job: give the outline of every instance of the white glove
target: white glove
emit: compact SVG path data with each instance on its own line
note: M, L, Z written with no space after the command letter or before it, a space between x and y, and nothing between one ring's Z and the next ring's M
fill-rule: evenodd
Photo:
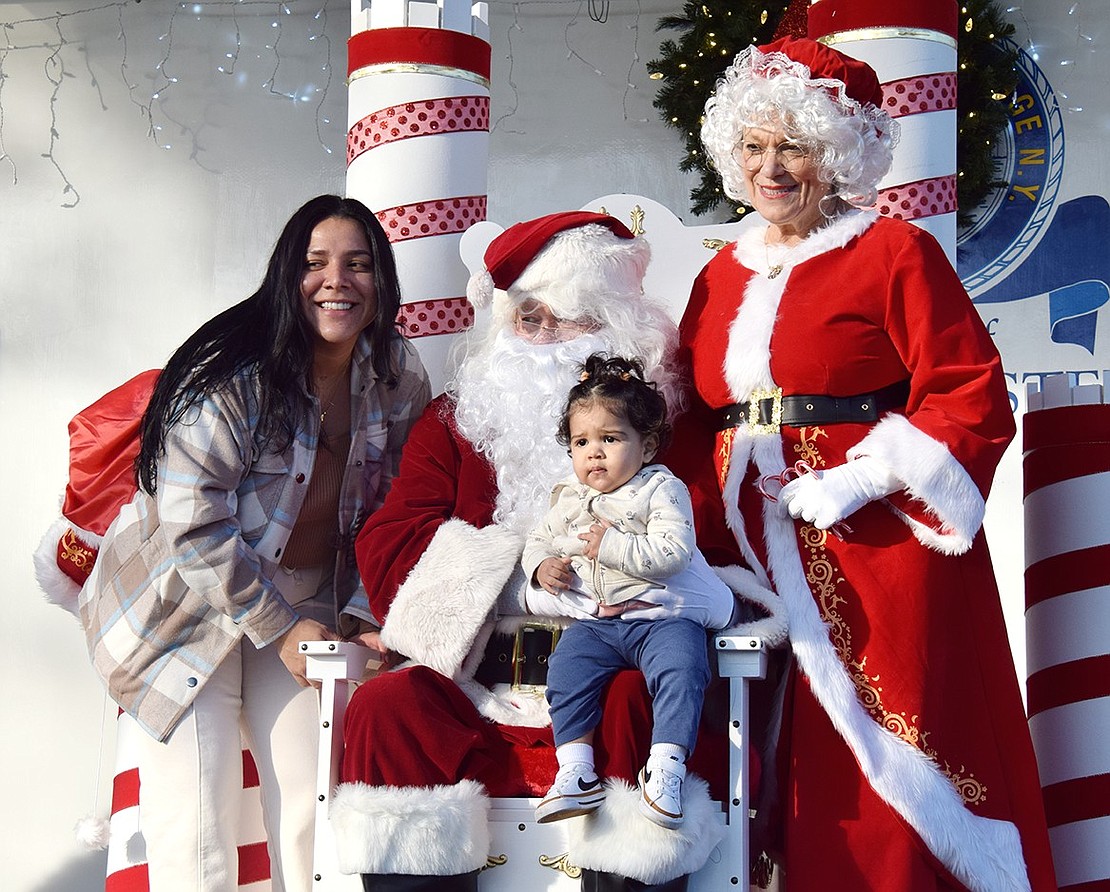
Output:
M902 487L902 483L884 464L870 456L862 456L844 464L814 473L805 473L784 486L779 495L779 500L793 519L801 518L822 530L828 529L866 504L896 491Z

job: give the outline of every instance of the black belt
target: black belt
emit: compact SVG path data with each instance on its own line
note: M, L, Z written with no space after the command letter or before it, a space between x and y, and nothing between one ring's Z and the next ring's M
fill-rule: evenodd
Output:
M510 684L514 689L546 686L547 680L548 662L559 637L560 629L546 624L528 623L518 629L514 635L494 634L487 645L485 654L475 674L475 679L487 687L500 682Z
M867 423L877 421L883 413L905 405L909 394L909 379L886 386L876 392L843 397L820 395L782 395L781 389L754 392L751 400L726 406L721 411L719 430L725 430L747 423L761 432L778 432L780 425L799 427L823 424L848 423Z

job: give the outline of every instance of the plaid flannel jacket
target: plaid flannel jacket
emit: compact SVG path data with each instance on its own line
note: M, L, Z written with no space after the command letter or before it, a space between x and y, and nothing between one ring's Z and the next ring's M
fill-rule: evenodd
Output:
M212 393L168 430L155 497L139 491L106 533L94 568L79 597L80 613L93 663L115 700L158 740L165 739L225 656L246 636L255 647L267 646L291 627L297 617L270 582L302 505L314 463L319 431L319 409L310 413L292 443L282 452L260 451L255 437L258 422L255 374L248 369L218 392ZM401 378L393 390L378 382L365 338L358 341L352 365L352 438L339 505L335 583L337 610L353 601L365 603L353 555L353 540L366 516L380 506L398 469L402 445L430 397L428 378L414 348L398 336L392 347Z

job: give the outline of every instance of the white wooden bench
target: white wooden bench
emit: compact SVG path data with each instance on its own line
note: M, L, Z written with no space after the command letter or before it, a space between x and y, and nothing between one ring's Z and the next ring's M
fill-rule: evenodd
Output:
M729 802L722 803L720 818L726 833L704 867L690 878L689 892L722 892L749 888L748 867L749 766L748 687L751 680L765 677L768 656L760 638L731 634L726 630L714 638L720 676L729 678ZM315 892L359 892L362 888L359 876L338 873L335 848L328 815L331 796L338 782L343 745L344 717L352 683L360 677L370 651L358 645L341 642L306 642L300 646L307 656L307 676L321 682L320 744L316 794L317 810L314 862ZM534 814L537 798L493 798L491 813L492 849L479 881L482 892L568 892L579 889L580 869L567 861L568 822L536 823Z

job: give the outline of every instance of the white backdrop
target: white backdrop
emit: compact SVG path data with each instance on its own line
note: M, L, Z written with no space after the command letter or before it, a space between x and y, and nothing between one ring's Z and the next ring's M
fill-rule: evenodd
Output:
M4 831L0 851L4 888L16 892L88 892L102 887L103 853L85 853L72 838L73 823L95 807L106 813L111 783L111 721L101 753L102 718L114 715L89 667L77 621L43 601L33 579L30 555L57 512L66 472L66 422L76 411L135 372L159 365L200 322L254 290L279 227L293 209L312 194L343 190L347 1L341 0L183 4L154 0L138 3L36 2L0 4L0 418L2 467L7 469L0 537L9 618L0 635ZM576 0L496 0L491 5L493 72L489 218L503 225L622 191L650 196L693 224L686 200L695 178L677 172L681 141L658 121L645 63L657 54L659 16L682 8L678 0L621 0L590 4ZM991 535L1021 656L1020 465L1008 456L988 520L1002 531ZM1088 152L1075 193L1105 192L1105 116L1095 113L1094 89L1083 112L1074 114L1073 152ZM1042 39L1042 67L1074 55L1075 29L1051 0L1025 0L1022 25ZM1073 92L1105 80L1089 57L1071 76ZM605 23L590 20L589 7L609 10Z
M0 5L0 157L0 217L0 447L7 472L0 535L9 618L0 632L4 829L0 838L1 885L12 892L87 892L103 888L103 853L88 854L73 840L72 825L93 809L100 761L99 808L106 812L111 787L112 723L100 754L102 715L113 715L89 666L77 621L43 601L33 579L30 555L57 512L67 467L66 422L75 412L134 372L163 364L168 355L200 322L255 289L280 225L303 200L319 192L344 190L347 1L326 0L326 19L315 17L322 3L286 0L287 16L276 3L198 4L199 13L164 0L116 5L60 19L64 43L58 53L54 15L98 7L96 0ZM489 218L506 223L584 203L614 191L644 192L681 211L691 184L675 171L680 142L657 121L645 65L659 47L653 24L673 4L613 2L608 23L592 22L583 3L493 4L493 121ZM152 120L163 127L152 140L142 108L164 77L177 77L152 105ZM328 48L330 38L331 82L324 97ZM52 112L57 137L49 160Z

